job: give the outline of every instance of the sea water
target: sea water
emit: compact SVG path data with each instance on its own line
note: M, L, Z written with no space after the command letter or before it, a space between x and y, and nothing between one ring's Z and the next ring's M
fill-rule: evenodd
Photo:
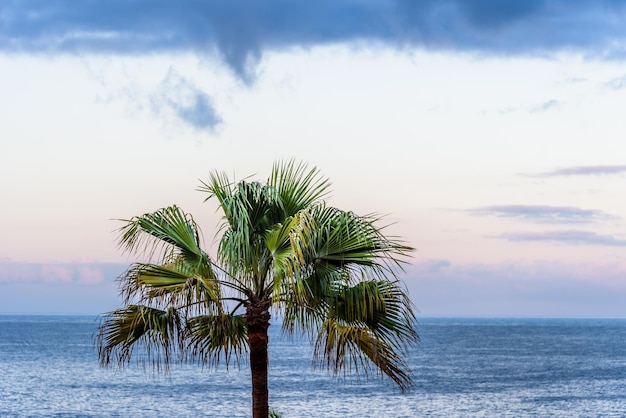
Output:
M626 319L420 318L418 328L422 343L408 353L407 360L412 369L414 386L408 393L402 393L388 380L373 375L368 379L340 375L335 377L324 370L312 368L312 349L307 339L283 337L277 324L270 327L270 405L285 417L626 417ZM28 316L0 315L0 417L250 417L250 376L245 363L215 370L203 369L196 365L173 365L169 375L159 375L135 363L123 370L100 368L93 337L99 323L94 316Z

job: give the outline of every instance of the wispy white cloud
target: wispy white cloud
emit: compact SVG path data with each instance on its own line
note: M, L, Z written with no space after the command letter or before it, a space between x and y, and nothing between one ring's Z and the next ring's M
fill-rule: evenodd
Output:
M540 113L557 108L562 104L557 100L552 99L544 102L538 105L531 108L530 111L532 113Z
M547 172L536 174L528 174L529 176L536 177L547 177L570 176L591 176L616 175L626 173L626 165L593 165L588 166L579 166L567 167Z
M590 231L568 230L562 231L532 232L516 232L502 233L496 237L504 239L514 242L549 242L572 245L610 246L626 246L626 239L622 239L607 235L602 235Z
M452 266L452 262L448 260L440 259L436 259L432 260L428 260L415 264L411 268L412 273L424 274L430 274L439 272L448 269Z
M626 75L623 75L623 76L609 80L606 84L606 87L613 90L620 90L626 87Z
M554 224L580 224L617 219L619 218L599 210L587 209L583 209L575 207L559 206L535 205L495 205L476 208L466 211L472 215L483 216L492 216L502 218L516 219L530 222Z
M497 111L498 114L505 115L515 113L543 113L561 107L562 103L556 99L552 99L541 103L533 105L527 106L508 106L499 108Z
M176 118L198 130L206 130L213 131L222 121L213 104L211 97L200 89L192 82L178 73L175 69L170 68L166 76L162 82L159 91L152 95L152 106L156 113L161 114L171 114Z

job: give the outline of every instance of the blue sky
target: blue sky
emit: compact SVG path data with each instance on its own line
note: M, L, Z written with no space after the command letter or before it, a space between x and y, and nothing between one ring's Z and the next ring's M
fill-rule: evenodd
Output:
M0 173L4 205L0 219L0 312L99 313L119 307L115 279L134 258L120 253L115 242L116 220L176 203L194 214L202 227L207 249L214 248L218 215L195 189L212 169L224 170L241 178L251 175L265 176L278 158L298 158L318 167L334 182L330 204L362 213L385 213L390 234L399 235L417 249L402 275L420 315L626 316L626 200L620 196L626 182L626 148L623 137L626 121L626 1L427 1L321 1L304 4L291 1L71 1L15 0L0 3L0 107Z

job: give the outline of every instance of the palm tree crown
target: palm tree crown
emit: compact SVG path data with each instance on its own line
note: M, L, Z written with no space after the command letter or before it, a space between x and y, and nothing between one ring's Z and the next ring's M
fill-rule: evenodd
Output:
M191 216L175 206L126 220L120 231L120 244L125 251L147 253L153 261L133 264L120 279L125 307L106 314L101 323L97 339L101 364L125 366L130 360L135 346L142 346L155 365L166 367L175 358L215 365L248 355L252 374L252 409L254 417L268 417L267 365L268 329L272 312L280 313L284 331L309 334L313 342L315 360L336 373L347 369L358 372L380 371L405 391L411 384L410 371L402 357L408 347L419 340L414 328L415 317L407 294L396 276L410 248L383 235L376 216L361 216L326 205L323 200L330 184L315 168L289 161L276 163L267 182L241 181L235 184L224 174L212 173L199 189L217 200L224 215L216 258L212 259L201 247L199 228Z

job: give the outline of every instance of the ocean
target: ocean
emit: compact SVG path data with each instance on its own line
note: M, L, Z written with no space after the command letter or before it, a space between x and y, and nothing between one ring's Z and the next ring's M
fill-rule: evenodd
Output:
M418 328L422 342L408 354L415 385L409 393L401 393L387 380L371 375L369 379L339 376L312 367L312 348L307 340L282 336L278 325L270 326L270 405L285 417L626 417L626 319L454 318L420 318ZM136 363L123 370L100 368L93 339L98 323L96 316L54 316L0 315L0 417L250 417L250 390L247 364L211 370L194 365L173 365L169 375L158 375Z

